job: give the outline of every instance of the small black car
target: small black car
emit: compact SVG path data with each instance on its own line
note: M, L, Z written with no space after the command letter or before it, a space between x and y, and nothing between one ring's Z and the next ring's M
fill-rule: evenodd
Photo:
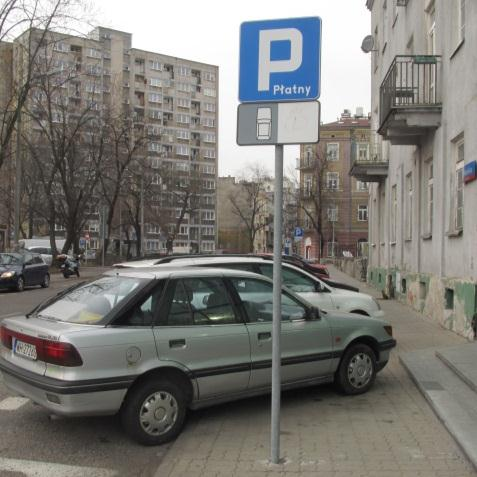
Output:
M0 253L0 288L11 288L22 292L26 286L41 285L42 288L48 288L50 281L49 269L43 260L40 255L27 252L25 253Z

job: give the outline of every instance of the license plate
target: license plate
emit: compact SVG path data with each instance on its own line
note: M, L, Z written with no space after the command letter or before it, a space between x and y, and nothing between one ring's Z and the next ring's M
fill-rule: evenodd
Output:
M13 353L32 360L37 360L37 353L36 346L32 344L23 342L15 338L13 340Z

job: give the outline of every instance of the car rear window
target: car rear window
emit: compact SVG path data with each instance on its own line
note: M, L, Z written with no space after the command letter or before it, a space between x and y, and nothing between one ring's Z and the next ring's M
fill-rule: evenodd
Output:
M65 322L87 324L97 324L114 308L125 299L129 298L133 294L139 291L149 280L132 277L127 277L115 276L113 277L104 277L92 282L76 288L62 296L57 300L37 312L38 316Z

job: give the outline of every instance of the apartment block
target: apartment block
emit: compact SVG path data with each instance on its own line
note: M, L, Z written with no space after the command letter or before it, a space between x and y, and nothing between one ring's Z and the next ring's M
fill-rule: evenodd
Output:
M210 252L216 249L216 193L218 146L218 96L219 72L217 66L132 48L132 34L98 26L86 37L75 36L52 33L48 40L51 45L44 59L43 74L51 74L63 81L60 102L67 107L68 114L80 114L86 105L90 114L96 114L99 122L104 115L122 115L131 121L131 134L145 134L148 139L143 153L148 185L143 194L142 247L145 254L169 251L182 252ZM92 250L100 247L100 235L104 213L98 202L92 209L82 235ZM178 211L181 207L176 200L193 178L198 184L194 192L195 204L184 214ZM110 243L135 242L137 234L134 230L120 232L118 226L110 239ZM174 191L166 187L159 174L166 168L173 177ZM124 221L121 215L121 197L115 213L117 226ZM15 41L13 45L27 41L31 31L27 31ZM21 74L22 59L17 58L13 74ZM60 236L65 224L57 223L57 231ZM176 227L180 216L180 227ZM126 207L123 201L123 215Z
M393 0L369 0L365 3L371 14L371 47L372 109L371 127L376 133L375 140L379 147L375 163L356 162L351 172L355 176L372 183L370 190L369 265L367 278L387 296L393 296L435 320L443 326L469 338L476 336L477 300L477 215L474 208L477 203L477 183L476 179L477 137L474 132L477 119L477 84L475 80L477 33L477 2L467 0Z
M372 155L372 147L370 143L370 121L368 116L364 116L362 108L358 108L355 115L345 109L337 121L320 125L320 142L315 145L300 145L300 158L296 161L300 174L300 223L304 230L304 236L300 244L300 251L305 258L314 259L361 255L366 248L368 240L368 185L366 181L355 179L348 174L355 157L367 158Z

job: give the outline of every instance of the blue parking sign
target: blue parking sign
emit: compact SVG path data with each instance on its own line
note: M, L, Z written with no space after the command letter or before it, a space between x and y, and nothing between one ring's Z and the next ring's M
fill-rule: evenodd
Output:
M265 102L272 101L276 102L304 100L316 100L320 95L321 18L316 17L286 19L245 22L241 24L240 38L239 102Z

